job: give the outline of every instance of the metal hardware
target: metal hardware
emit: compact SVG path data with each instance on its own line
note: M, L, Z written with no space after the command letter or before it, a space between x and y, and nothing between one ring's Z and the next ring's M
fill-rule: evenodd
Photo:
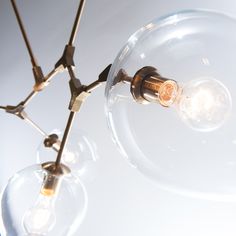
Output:
M60 147L57 157L56 162L56 168L60 168L61 163L61 159L67 142L70 131L76 114L76 112L71 111L68 119L66 127L64 133Z
M80 0L80 2L77 12L73 26L70 37L68 45L72 46L75 40L75 38L77 34L78 29L80 22L83 11L85 4L86 1L84 0Z
M50 134L47 138L45 138L44 142L44 146L48 148L50 148L56 143L57 143L59 138L58 135L54 134Z
M90 93L91 92L95 89L97 88L103 83L107 81L108 75L110 71L112 64L110 64L99 74L98 79L99 80L94 81L94 82L87 86L86 86L85 90Z
M41 165L43 169L50 173L51 174L56 175L60 175L69 174L71 172L69 168L63 164L60 164L59 168L56 164L56 162L46 162Z
M27 35L22 21L16 4L15 1L16 0L11 0L12 5L18 22L21 32L23 37L29 54L31 59L32 66L34 67L38 67L38 64L36 58L35 58L29 41Z
M73 58L75 49L75 47L70 45L66 45L63 52L62 56L55 65L55 68L59 68L59 67L63 66L63 68L67 68L69 66L75 66Z
M158 72L156 68L148 66L147 66L145 67L144 67L138 71L136 73L132 80L130 89L134 99L139 103L144 104L151 102L157 102L161 104L163 106L167 107L173 104L177 95L179 87L176 81L166 78L162 77Z
M21 103L20 103L16 106L11 106L9 105L5 107L5 111L8 113L13 114L17 116L22 119L25 119L26 115L26 113L24 111L24 105L22 101Z
M55 194L59 188L62 178L62 176L70 173L71 172L69 168L63 164L60 164L58 167L57 164L54 162L46 162L48 163L44 163L41 165L44 170L46 171L40 193L46 196L51 196Z
M18 22L21 32L27 48L29 55L31 60L33 73L35 80L35 85L34 87L35 91L39 91L43 89L44 87L44 76L41 67L39 66L35 57L26 33L24 26L19 13L15 0L11 0L12 5Z
M34 90L36 91L40 91L45 87L44 83L45 81L43 73L41 67L37 66L34 66L32 70L33 70L33 72L35 80Z
M129 76L128 75L124 69L120 69L115 78L113 82L113 86L117 84L118 83L122 82L127 83L131 83L133 79L133 77Z
M108 66L99 76L98 80L95 81L87 86L82 84L79 79L76 78L73 68L75 66L73 58L75 49L73 45L78 29L85 3L85 0L80 0L79 6L76 15L69 40L68 44L66 45L62 56L55 65L55 68L46 76L44 76L41 68L38 64L34 55L23 24L15 2L15 0L11 0L14 11L22 34L31 60L35 82L33 90L22 102L15 106L0 106L0 109L4 110L8 113L14 114L27 122L43 135L46 137L44 143L46 147L51 147L58 152L56 162L44 163L41 167L49 172L49 174L44 185L43 189L54 190L55 179L50 175L62 175L70 171L68 168L61 164L61 160L63 153L76 112L79 111L82 104L92 91L106 81L111 65ZM48 135L35 123L29 118L24 110L25 108L38 92L44 89L49 83L52 77L58 73L66 70L68 71L70 78L69 82L71 93L71 98L69 108L71 110L63 136L62 141L58 140L58 136L54 134Z

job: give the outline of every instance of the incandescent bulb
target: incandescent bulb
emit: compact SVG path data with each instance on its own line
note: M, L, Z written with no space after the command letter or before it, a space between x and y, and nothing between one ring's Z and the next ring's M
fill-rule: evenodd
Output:
M65 152L63 154L63 162L68 165L73 164L75 164L77 161L76 155L74 153L67 150L65 150Z
M197 79L194 79L182 85L173 80L162 77L155 67L146 66L137 71L134 78L130 77L131 85L131 92L135 100L140 103L154 102L160 104L165 107L175 107L182 121L194 130L201 131L212 131L220 127L224 124L231 112L232 106L232 101L230 93L224 84L211 77L201 77ZM125 74L120 74L121 80L123 79Z
M39 196L36 201L35 205L28 209L25 214L23 218L23 224L25 229L27 233L39 235L47 235L48 232L52 229L56 222L56 216L54 206L55 199L57 195L59 188L62 176L52 174L48 172L44 174L44 179L42 187ZM51 165L46 163L45 165Z
M54 197L52 196L45 196L42 194L40 194L37 200L35 205L26 212L23 219L23 224L25 229L27 233L35 235L47 235L48 232L52 229L56 222L56 217L54 207Z
M224 124L231 112L232 107L232 103L231 96L228 90L222 83L215 79L206 77L207 78L200 78L186 83L183 87L180 95L176 102L178 113L180 117L187 125L196 130L203 131L211 131L216 129L220 127Z
M25 235L36 236L56 236L75 235L78 228L82 222L85 216L87 207L87 193L80 179L72 174L67 167L61 164L59 169L55 169L55 162L44 163L44 164L31 166L17 173L11 178L2 195L1 205L2 209L1 209L3 221L7 235L12 236L21 236Z

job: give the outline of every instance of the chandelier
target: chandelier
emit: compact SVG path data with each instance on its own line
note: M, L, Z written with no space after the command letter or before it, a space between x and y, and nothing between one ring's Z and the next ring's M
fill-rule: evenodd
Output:
M34 55L15 1L11 1L32 65L33 76L35 83L32 92L16 105L1 105L0 109L19 118L32 126L44 136L43 148L52 150L56 158L26 168L16 173L9 181L2 195L2 216L7 235L74 235L85 216L87 205L87 194L82 182L73 172L81 164L76 160L77 156L69 149L68 140L75 117L86 100L101 84L106 83L106 112L108 124L114 140L122 154L128 159L131 164L163 188L181 193L207 198L234 200L236 196L236 190L231 188L234 184L218 180L230 179L234 171L234 123L233 94L235 69L234 68L235 54L231 52L235 47L236 35L235 31L236 21L232 18L217 12L198 10L183 11L155 20L141 28L131 36L112 64L107 66L93 83L85 85L77 77L74 70L75 65L73 57L75 50L74 43L84 6L85 0L80 1L69 39L60 59L55 63L55 67L45 76ZM47 134L27 115L26 110L32 99L49 86L52 79L60 73L68 73L71 96L69 103L69 117L61 140L57 133ZM227 151L221 144L227 142ZM155 140L148 138L156 136ZM219 174L220 169L224 172Z

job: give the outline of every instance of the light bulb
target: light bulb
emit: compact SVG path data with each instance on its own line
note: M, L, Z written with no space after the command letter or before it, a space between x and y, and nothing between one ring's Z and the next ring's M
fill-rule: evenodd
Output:
M69 151L70 150L65 150L63 154L63 162L68 165L70 165L76 163L77 159L76 160L76 155L74 153Z
M2 207L2 215L3 221L7 235L14 236L22 235L39 236L56 236L75 235L86 214L87 204L87 193L80 179L72 174L67 167L61 164L58 170L55 169L55 162L31 166L15 174L9 181L2 195L2 199L1 203Z
M232 102L230 93L226 87L222 83L217 80L213 78L207 77L203 77L189 82L185 84L182 88L179 96L176 100L176 106L180 117L187 125L193 129L200 131L211 131L216 129L222 126L230 115L232 107Z
M27 233L39 235L47 235L48 232L52 229L56 222L56 216L54 207L54 203L56 199L57 195L57 192L59 189L62 176L58 175L55 175L49 172L46 172L44 178L44 179L41 190L35 204L30 208L27 210L24 216L23 220L23 224L25 229Z
M191 128L198 131L212 131L222 126L230 115L232 107L232 101L230 93L226 86L222 83L214 78L210 77L202 77L191 80L185 84L177 83L176 81L162 77L154 67L146 66L139 70L135 75L133 79L131 77L131 92L135 100L140 103L155 102L160 104L165 107L175 107L181 120ZM124 77L124 73L119 76ZM122 81L122 78L118 79Z
M169 80L165 81L160 87L158 91L159 95L159 100L160 104L167 107L172 105L176 108L180 118L185 123L190 127L195 130L202 131L211 131L216 129L220 127L224 124L231 112L232 106L232 102L230 93L226 87L222 83L215 79L210 77L202 77L188 82L181 86L178 85L175 81Z
M35 235L47 235L48 232L52 229L56 222L56 218L54 206L54 198L51 196L46 196L42 194L38 194L40 195L36 201L35 205L26 212L23 219L23 224L25 229L27 233Z

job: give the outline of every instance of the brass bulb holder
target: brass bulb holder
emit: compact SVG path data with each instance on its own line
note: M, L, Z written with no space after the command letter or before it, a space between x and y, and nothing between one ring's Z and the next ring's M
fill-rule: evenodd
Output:
M55 162L48 162L42 164L42 168L46 171L43 182L42 187L40 192L45 196L52 196L56 194L61 182L62 176L70 173L70 169L66 166L62 164L58 165L60 166L58 167Z
M131 82L131 85L130 90L133 97L138 103L145 104L152 102L157 102L163 106L168 107L173 104L178 94L179 88L179 87L176 81L162 77L158 72L156 68L150 66L146 66L137 71Z

